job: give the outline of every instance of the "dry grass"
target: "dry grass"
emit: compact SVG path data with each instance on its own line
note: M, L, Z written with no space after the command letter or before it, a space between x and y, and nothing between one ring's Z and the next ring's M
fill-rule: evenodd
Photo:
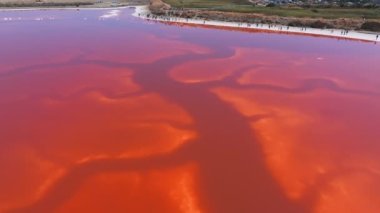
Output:
M276 7L255 7L246 0L162 0L165 2L175 7L194 8L209 10L230 12L249 13L255 13L267 15L274 15L284 17L297 17L302 18L306 17L313 18L322 18L331 19L342 18L346 18L363 19L361 18L380 20L380 8L370 8L372 9L364 8L308 8Z

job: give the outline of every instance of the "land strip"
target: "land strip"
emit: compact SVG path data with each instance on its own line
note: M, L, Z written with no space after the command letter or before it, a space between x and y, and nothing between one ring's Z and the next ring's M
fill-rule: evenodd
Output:
M184 18L198 18L206 20L213 20L233 22L269 24L277 24L286 26L320 28L335 29L360 30L376 32L380 32L380 8L313 8L309 9L305 8L264 7L256 7L239 4L226 4L224 0L216 1L198 1L160 0L150 0L150 9L154 15L166 15Z
M135 11L134 16L150 20L183 25L188 25L219 28L226 29L230 29L247 31L273 32L287 34L301 34L313 36L320 36L327 37L340 38L350 40L358 40L377 43L380 39L380 37L377 33L369 32L349 31L340 29L323 29L313 28L297 27L280 25L266 24L253 24L237 22L226 21L212 20L207 20L200 18L187 18L177 17L162 15L156 15L152 13L150 8L154 7L158 7L159 5L152 5L148 6L137 6ZM159 7L168 7L168 5L162 5Z

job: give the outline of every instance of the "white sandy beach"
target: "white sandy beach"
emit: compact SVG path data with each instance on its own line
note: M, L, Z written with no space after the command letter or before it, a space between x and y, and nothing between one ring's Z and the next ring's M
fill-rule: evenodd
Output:
M360 32L356 31L348 31L348 33L343 33L343 30L339 29L319 29L311 28L291 27L280 25L256 24L241 23L233 22L219 21L215 21L199 19L189 19L174 17L153 17L148 8L148 6L136 6L135 12L133 14L134 16L150 20L162 21L166 22L190 24L212 26L221 27L225 27L241 29L252 29L277 32L290 33L309 35L322 36L358 40L374 42L380 41L380 34L378 39L377 34L373 33Z

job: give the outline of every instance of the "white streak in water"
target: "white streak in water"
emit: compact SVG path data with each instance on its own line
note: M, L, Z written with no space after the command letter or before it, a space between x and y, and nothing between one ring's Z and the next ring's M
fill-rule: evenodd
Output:
M120 15L121 11L122 10L109 10L111 11L107 11L106 13L99 17L99 19L105 20L104 19L116 18Z

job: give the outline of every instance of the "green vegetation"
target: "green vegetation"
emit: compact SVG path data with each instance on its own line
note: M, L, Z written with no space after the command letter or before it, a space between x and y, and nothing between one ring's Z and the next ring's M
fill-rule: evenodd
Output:
M316 9L306 8L299 8L277 7L254 7L234 6L232 7L218 8L215 10L224 11L234 12L255 13L259 13L267 15L273 15L289 17L301 17L324 18L330 19L341 18L359 18L376 19L380 19L380 9L350 8L320 8Z
M344 18L353 18L380 19L380 8L342 8L338 7L326 8L309 8L293 7L279 6L269 7L255 6L251 4L246 0L163 0L167 3L174 7L181 8L194 8L211 10L220 11L232 12L249 13L258 13L268 15L274 15L286 17L300 17L323 18L329 19Z
M217 8L229 6L236 6L240 5L245 6L243 5L252 7L251 3L250 5L248 1L249 0L162 0L165 2L175 7L195 8L215 9Z

